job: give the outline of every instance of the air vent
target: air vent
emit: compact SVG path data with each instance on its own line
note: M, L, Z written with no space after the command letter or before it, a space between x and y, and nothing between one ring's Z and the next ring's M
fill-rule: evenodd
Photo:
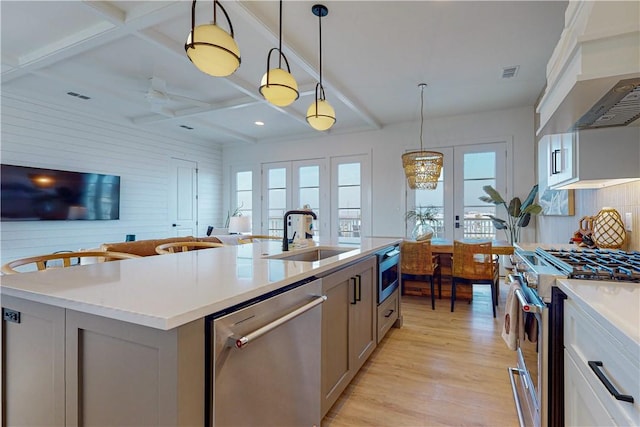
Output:
M510 66L502 69L502 73L501 78L506 79L512 78L516 76L518 72L519 68L519 66Z
M640 78L621 80L595 104L586 114L582 116L574 126L575 130L620 126L625 126L633 122L640 117Z
M85 100L91 99L91 98L85 95L80 94L73 92L67 92L67 96L68 95L79 98Z
M193 130L195 128L185 125L179 125L179 127L189 130Z

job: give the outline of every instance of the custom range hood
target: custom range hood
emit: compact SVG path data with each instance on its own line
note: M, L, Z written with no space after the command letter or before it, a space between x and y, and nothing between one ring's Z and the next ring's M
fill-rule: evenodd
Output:
M547 86L537 108L539 116L538 136L590 129L624 126L640 126L640 18L640 1L570 1L565 14L565 28L547 66Z

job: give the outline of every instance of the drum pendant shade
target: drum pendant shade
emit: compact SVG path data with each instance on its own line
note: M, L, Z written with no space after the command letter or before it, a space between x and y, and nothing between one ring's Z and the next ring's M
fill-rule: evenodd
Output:
M297 83L291 74L288 61L282 50L282 0L280 0L279 7L279 16L280 20L279 31L279 44L278 48L273 48L269 51L267 59L267 72L263 75L259 91L266 100L272 104L281 107L288 106L298 99L299 95ZM278 68L269 69L270 63L271 55L275 50L278 54ZM283 58L286 66L286 70L282 68L282 62Z
M260 92L265 99L274 105L283 107L292 104L299 96L298 87L296 82L292 75L287 71L281 68L274 68L267 71L263 76L261 81Z
M335 115L335 111L331 105L326 100L322 99L311 104L307 111L306 119L310 126L319 131L325 131L332 127L336 120Z
M224 8L216 1L214 1L214 18L213 23L195 26L195 9L196 1L194 0L192 4L192 27L185 44L185 50L188 57L198 69L207 74L217 77L225 77L230 75L237 70L241 62L240 54L238 46L233 36L233 27ZM216 24L217 6L223 11L228 23L230 30L230 34Z
M420 139L420 150L408 152L402 155L402 162L408 185L410 189L426 189L433 190L437 188L437 183L440 176L443 163L443 154L439 152L423 150L423 132L424 116L423 112L424 106L424 93L425 83L420 83L421 93L421 116Z

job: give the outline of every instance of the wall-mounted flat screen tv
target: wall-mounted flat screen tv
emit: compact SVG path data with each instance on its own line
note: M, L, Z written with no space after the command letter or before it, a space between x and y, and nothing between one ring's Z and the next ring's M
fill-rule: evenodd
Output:
M57 170L2 164L0 171L0 212L2 221L53 220L119 220L120 190L120 177L118 176Z

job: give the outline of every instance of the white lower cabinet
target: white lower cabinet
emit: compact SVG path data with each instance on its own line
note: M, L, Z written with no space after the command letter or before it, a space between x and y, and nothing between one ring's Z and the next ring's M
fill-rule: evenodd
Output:
M322 374L321 383L322 391L321 416L325 415L341 394L376 347L377 330L375 282L376 258L373 256L323 277L323 292L328 298L322 305Z
M116 425L164 425L183 426L204 425L204 318L168 331L160 330L9 297L3 296L2 303L3 309L20 313L20 323L3 320L2 334L3 396L4 426Z
M605 320L596 318L583 310L575 301L568 299L564 304L565 386L565 425L570 426L640 426L640 345L633 348L623 345L600 324ZM633 397L633 402L627 401L625 397L613 396L616 394Z

